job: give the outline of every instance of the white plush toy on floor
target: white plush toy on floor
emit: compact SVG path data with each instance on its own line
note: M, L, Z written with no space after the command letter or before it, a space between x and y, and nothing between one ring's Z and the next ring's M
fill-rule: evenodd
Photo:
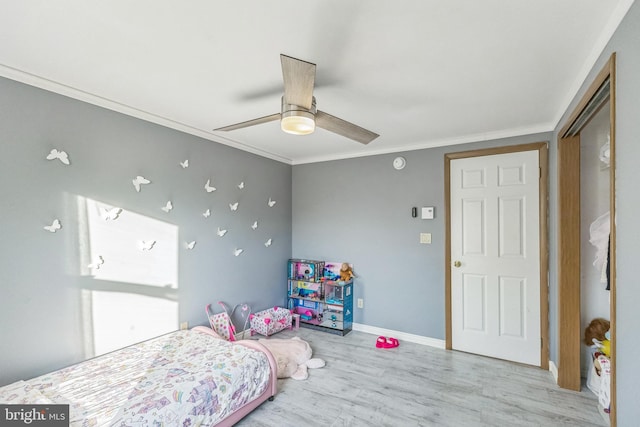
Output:
M311 369L321 368L325 366L325 360L317 358L311 358L312 354L312 349L308 342L301 340L298 336L290 339L258 339L259 343L265 346L273 355L277 363L278 374L278 378L291 378L297 380L304 380L308 378L308 368Z

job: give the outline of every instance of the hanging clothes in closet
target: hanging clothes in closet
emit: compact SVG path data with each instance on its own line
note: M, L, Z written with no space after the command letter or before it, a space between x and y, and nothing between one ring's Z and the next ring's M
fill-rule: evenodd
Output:
M596 255L593 264L596 269L601 272L601 283L606 284L606 290L610 289L609 281L610 269L609 257L610 253L610 212L608 211L596 219L590 226L590 238L589 242L596 248Z

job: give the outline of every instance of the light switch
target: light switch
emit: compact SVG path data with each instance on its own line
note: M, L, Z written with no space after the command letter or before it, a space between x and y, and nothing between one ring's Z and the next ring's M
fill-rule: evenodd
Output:
M433 219L434 217L434 207L422 207L421 210L421 218L424 219Z
M423 244L431 244L431 233L420 233L420 243Z

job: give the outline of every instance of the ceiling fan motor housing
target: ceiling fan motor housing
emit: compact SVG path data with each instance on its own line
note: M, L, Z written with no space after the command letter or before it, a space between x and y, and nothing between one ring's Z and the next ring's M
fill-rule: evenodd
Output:
M298 105L292 104L287 104L283 95L281 102L281 129L285 132L298 135L303 135L312 133L315 129L316 101L315 97L312 97L311 107L308 109Z

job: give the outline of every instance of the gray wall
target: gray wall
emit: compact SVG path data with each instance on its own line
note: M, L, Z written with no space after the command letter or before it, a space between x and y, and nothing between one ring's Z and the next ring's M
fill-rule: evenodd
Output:
M637 257L640 238L640 225L636 216L640 206L638 195L638 164L640 158L640 82L640 6L636 1L629 11L595 65L556 129L555 141L560 126L565 122L588 87L613 52L617 52L616 75L616 179L617 240L616 245L617 293L616 316L617 339L616 346L616 366L618 426L636 425L640 415L637 392L640 376L637 357L640 353L640 317L637 310L640 305L640 288L637 277ZM557 222L556 190L550 197L553 205L551 211L551 223ZM551 273L552 285L557 289L554 279L557 275L557 269L554 264ZM552 235L552 260L557 256ZM554 148L552 155L555 163L556 152ZM557 328L557 320L551 326Z
M9 80L0 78L0 228L0 386L19 379L24 379L77 362L90 355L85 349L87 328L82 295L85 290L119 291L177 300L179 322L189 321L190 326L207 323L204 306L221 300L233 304L247 302L256 310L283 303L286 263L291 253L291 166L260 157ZM82 227L77 201L79 196L120 207L129 212L177 226L178 237L173 256L178 262L177 290L163 292L156 287L96 280L83 272L86 268L81 257ZM53 147L69 153L71 166L44 159ZM139 174L153 181L136 193L131 181ZM62 227L56 234L43 230L55 217L60 219ZM203 188L208 177L219 190L209 194ZM171 199L175 208L168 214L159 209ZM215 231L219 225L229 230L225 237L218 238ZM113 306L114 321L128 314ZM227 204L239 200L239 210L232 214ZM197 240L195 249L188 251L183 244ZM273 208L266 207L269 196L278 201ZM207 220L201 215L208 207L214 212ZM178 164L188 158L191 166L184 170ZM244 253L237 257L233 255L234 248L244 248ZM260 221L256 231L249 227L254 220ZM265 248L264 241L273 238L273 246ZM241 180L247 185L243 191L236 187Z
M393 154L293 166L293 256L303 258L352 262L357 278L354 289L354 298L364 298L364 309L355 309L354 322L439 339L445 339L444 307L444 154L481 148L546 141L550 141L551 133L546 133L464 145L434 148L401 153L407 160L407 166L401 171L394 170L391 163L397 155ZM426 220L411 217L411 207L435 206L435 220ZM432 234L432 245L419 244L420 232Z

